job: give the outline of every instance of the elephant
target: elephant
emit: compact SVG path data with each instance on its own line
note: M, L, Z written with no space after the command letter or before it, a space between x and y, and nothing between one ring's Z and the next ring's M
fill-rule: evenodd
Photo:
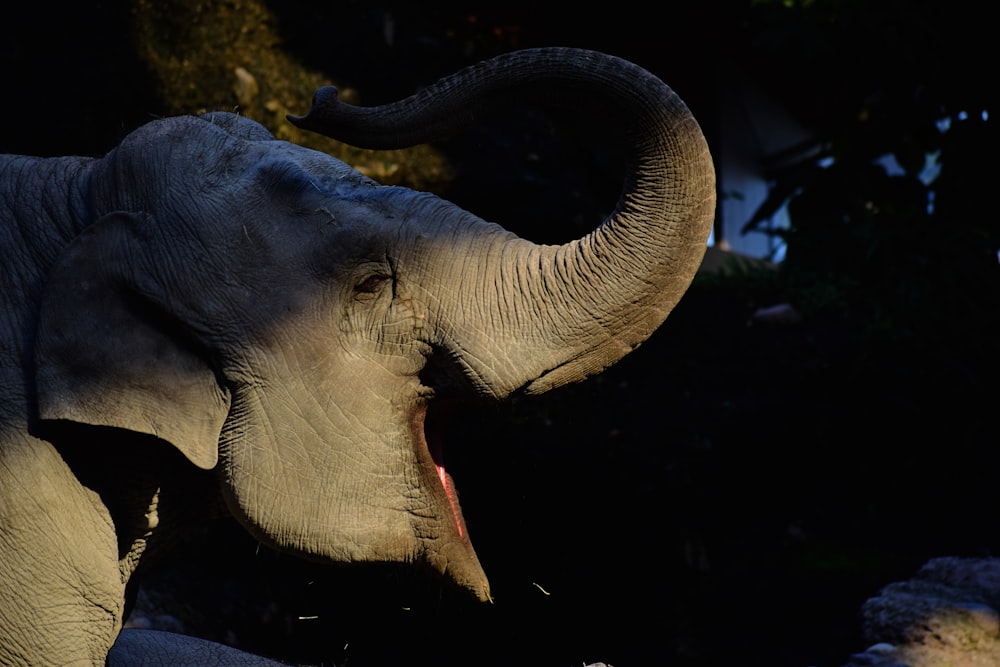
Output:
M640 345L657 329L685 293L702 259L715 213L715 174L708 144L690 110L674 91L652 74L627 60L595 51L561 47L518 50L472 65L400 101L369 107L341 104L333 87L317 90L310 111L287 119L303 129L371 149L398 148L445 138L515 104L568 104L618 133L630 159L616 207L594 230L561 244L538 245L430 193L377 183L327 154L275 139L260 123L221 111L156 119L133 130L103 157L0 157L2 352L0 451L0 664L99 664L138 660L146 648L154 660L190 655L203 644L121 629L138 581L192 523L215 513L232 515L259 543L288 554L326 563L387 563L416 568L484 602L492 598L431 422L438 402L529 397L597 374ZM223 665L222 647L209 659Z

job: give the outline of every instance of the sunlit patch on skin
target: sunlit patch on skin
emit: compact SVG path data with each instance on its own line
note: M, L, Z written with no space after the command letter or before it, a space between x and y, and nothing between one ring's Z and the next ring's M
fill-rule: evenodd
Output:
M456 494L443 465L436 463L436 467L439 478L444 488L452 510L458 532L461 537L465 537L459 508Z

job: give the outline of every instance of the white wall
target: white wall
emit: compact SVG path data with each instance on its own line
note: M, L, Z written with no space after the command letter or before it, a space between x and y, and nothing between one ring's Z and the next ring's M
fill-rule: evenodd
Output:
M782 259L783 251L770 236L756 232L740 235L740 229L749 221L768 194L769 184L765 177L766 166L782 153L809 143L810 134L770 99L746 76L733 67L729 67L721 86L722 93L719 136L716 160L720 192L719 211L722 238L713 241L721 247L758 258ZM779 228L788 224L787 214L783 208L770 223Z

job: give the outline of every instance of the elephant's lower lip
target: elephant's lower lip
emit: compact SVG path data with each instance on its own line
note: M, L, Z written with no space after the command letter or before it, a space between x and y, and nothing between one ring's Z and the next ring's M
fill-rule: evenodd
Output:
M419 400L412 415L415 443L419 450L416 454L420 460L424 484L437 485L429 494L434 505L435 519L441 522L442 530L432 533L431 544L427 545L425 554L433 567L456 583L470 591L481 601L492 601L489 584L476 555L470 539L453 481L446 469L444 459L445 426L454 410L458 408L459 403L450 399ZM449 512L451 520L449 529L448 524ZM429 471L432 464L435 472Z

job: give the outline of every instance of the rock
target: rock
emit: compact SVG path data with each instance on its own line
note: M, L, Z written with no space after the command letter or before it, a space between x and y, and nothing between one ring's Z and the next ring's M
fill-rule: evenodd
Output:
M890 584L862 606L863 631L866 640L874 643L865 652L853 655L844 667L992 667L1000 664L1000 588L1000 559L947 557L931 560L910 580Z
M233 87L233 91L240 106L245 108L252 106L260 91L260 87L255 77L243 67L236 67L234 70L235 82Z

